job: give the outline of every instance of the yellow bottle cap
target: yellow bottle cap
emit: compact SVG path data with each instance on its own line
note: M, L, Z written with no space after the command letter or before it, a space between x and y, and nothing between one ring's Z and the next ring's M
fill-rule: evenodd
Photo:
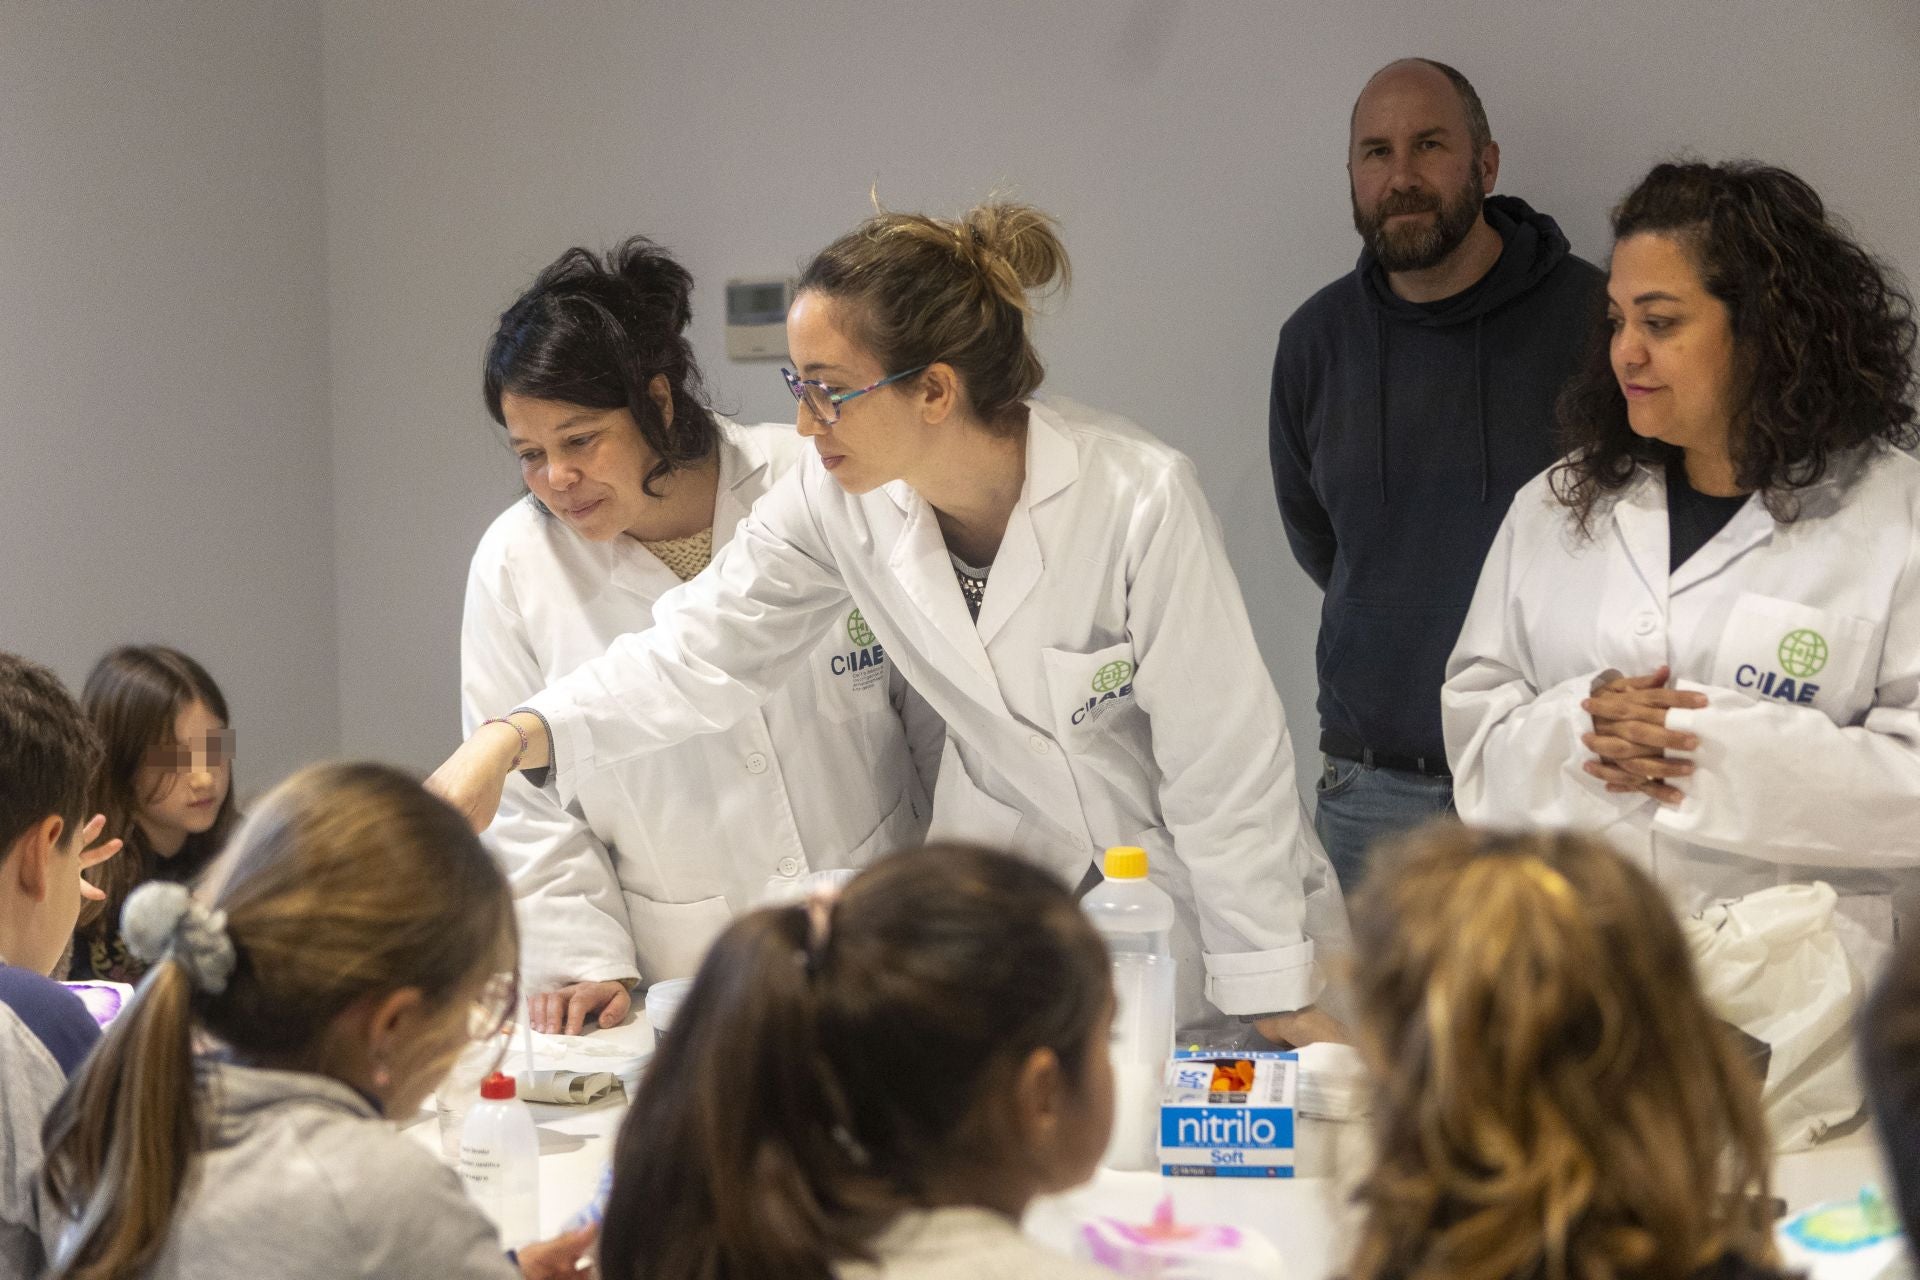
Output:
M1148 854L1143 848L1126 846L1107 848L1103 861L1103 872L1106 877L1117 879L1144 879L1148 873Z

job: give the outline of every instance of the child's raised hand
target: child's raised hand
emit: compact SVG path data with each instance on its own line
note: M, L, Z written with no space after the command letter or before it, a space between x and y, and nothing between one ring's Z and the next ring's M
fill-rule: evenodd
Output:
M105 814L95 814L83 828L80 837L81 856L81 867L83 871L107 861L121 850L124 841L118 838L95 844L104 828L106 821ZM107 895L101 888L83 879L80 891L83 899L91 901L104 901Z

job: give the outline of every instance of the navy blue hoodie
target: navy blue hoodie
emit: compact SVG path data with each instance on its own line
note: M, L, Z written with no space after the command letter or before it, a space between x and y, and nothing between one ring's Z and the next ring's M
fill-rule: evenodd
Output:
M1272 377L1269 448L1278 500L1295 558L1326 592L1317 649L1322 729L1377 752L1443 760L1438 691L1488 548L1517 489L1554 461L1553 401L1597 330L1604 303L1604 275L1574 255L1556 223L1515 197L1491 196L1484 214L1505 244L1496 264L1475 286L1433 304L1398 299L1370 251L1362 253L1355 270L1313 295L1281 329Z

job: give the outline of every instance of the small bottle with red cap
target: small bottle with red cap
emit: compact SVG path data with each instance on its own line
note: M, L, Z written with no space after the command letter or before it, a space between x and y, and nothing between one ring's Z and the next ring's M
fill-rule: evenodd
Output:
M479 1102L468 1112L460 1135L460 1173L469 1194L498 1228L504 1249L517 1249L539 1238L538 1134L528 1105L518 1098L514 1077L497 1071L481 1083Z

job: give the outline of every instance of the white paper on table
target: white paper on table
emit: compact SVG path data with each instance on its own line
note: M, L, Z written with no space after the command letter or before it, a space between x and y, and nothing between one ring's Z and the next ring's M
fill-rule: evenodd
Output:
M653 1051L645 1036L632 1034L632 1029L624 1027L605 1032L576 1036L532 1032L534 1067L529 1073L517 1036L505 1068L515 1074L521 1097L528 1101L583 1106L606 1097L617 1084L631 1091L628 1081L636 1081Z
M620 1083L615 1074L609 1071L581 1072L551 1069L537 1069L530 1073L523 1071L515 1074L518 1095L523 1101L565 1105L586 1105L607 1096Z

